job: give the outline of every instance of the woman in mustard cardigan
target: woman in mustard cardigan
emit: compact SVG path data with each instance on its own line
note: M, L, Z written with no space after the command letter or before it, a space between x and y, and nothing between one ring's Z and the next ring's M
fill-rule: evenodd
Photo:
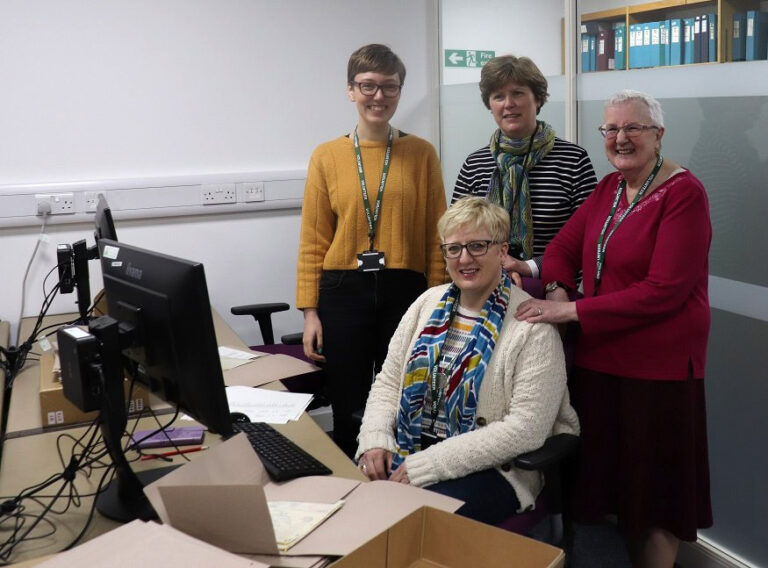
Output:
M370 44L355 51L349 59L347 95L358 111L358 122L352 132L318 146L311 157L304 195L298 264L297 307L304 311L304 352L311 359L324 364L333 411L335 442L350 456L354 455L359 426L350 416L364 407L374 374L380 370L392 334L407 308L427 287L445 282L445 267L440 251L436 225L446 206L439 160L431 143L393 128L389 123L398 106L405 75L404 63L385 45Z

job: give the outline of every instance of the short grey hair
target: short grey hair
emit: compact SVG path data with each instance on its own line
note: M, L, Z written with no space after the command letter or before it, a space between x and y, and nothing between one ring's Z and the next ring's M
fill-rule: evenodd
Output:
M605 108L636 101L645 105L648 109L650 117L655 126L664 127L663 112L660 103L652 96L646 93L634 90L627 89L620 91L609 97L605 103Z
M445 238L455 231L465 227L473 230L482 229L487 229L492 240L496 242L507 242L509 238L510 226L509 215L505 209L481 197L469 196L457 201L447 209L438 222L437 230L441 240L445 244Z

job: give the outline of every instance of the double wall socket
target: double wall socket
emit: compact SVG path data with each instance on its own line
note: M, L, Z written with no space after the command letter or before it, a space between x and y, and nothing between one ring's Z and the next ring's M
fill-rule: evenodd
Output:
M48 211L51 215L64 214L75 214L74 201L74 193L58 193L56 194L36 194L35 197L37 205L37 215L41 215Z
M236 184L232 183L222 183L218 184L202 184L202 201L203 205L233 203L237 203L237 195Z

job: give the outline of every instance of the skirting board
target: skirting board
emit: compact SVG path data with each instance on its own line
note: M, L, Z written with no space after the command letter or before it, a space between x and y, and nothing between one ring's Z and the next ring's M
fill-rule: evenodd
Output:
M700 537L697 541L692 543L686 542L681 542L677 557L677 563L684 568L758 568L747 562L716 546L712 543Z

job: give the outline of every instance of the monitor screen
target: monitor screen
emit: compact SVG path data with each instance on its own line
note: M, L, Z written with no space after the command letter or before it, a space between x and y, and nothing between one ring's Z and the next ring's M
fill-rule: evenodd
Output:
M231 423L203 265L122 243L102 237L98 243L101 261L108 315L118 321L122 327L132 328L129 345L123 347L123 355L136 364L137 380L147 385L169 403L175 405L215 432L224 435L232 434Z

